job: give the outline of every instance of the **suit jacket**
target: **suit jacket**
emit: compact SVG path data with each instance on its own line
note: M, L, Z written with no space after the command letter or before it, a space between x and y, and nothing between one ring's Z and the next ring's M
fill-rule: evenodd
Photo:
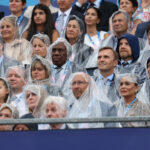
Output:
M138 25L136 30L135 35L136 36L140 38L143 38L144 35L147 27L148 25L149 23L150 25L150 20L149 22L145 22Z
M100 31L108 31L109 29L109 19L114 12L118 10L118 8L116 4L102 0L102 1L100 5L99 9L102 15L101 18L100 22L97 26L97 30ZM84 3L86 4L83 4L81 8L76 5L74 5L74 9L77 11L83 13L84 15L88 7L88 3Z
M115 105L113 105L100 101L100 104L102 113L102 117L112 117L117 116L117 111ZM104 123L104 127L116 127L116 123Z
M19 63L19 62L8 57L3 54L4 57L3 60L0 65L0 76L2 77L3 76L4 77L6 72L8 68L8 67L20 65L22 63Z

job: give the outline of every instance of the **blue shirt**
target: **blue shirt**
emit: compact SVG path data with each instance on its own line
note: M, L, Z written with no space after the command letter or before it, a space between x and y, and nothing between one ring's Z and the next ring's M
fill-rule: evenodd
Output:
M102 83L101 82L102 80L106 80L106 86L110 86L113 80L114 76L114 74L112 74L105 78L100 74L98 78L98 86L101 87Z

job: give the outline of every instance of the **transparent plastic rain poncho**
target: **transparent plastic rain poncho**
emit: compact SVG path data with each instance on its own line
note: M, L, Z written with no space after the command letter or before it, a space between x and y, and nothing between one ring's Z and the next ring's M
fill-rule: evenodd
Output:
M34 56L33 56L31 65L28 72L30 73L28 73L29 75L29 83L38 84L36 85L41 85L46 90L48 95L58 96L62 96L63 95L60 88L56 85L52 85L50 82L51 76L51 66L49 61L48 60L37 55L36 55ZM37 62L40 62L44 67L45 65L46 71L46 73L48 77L46 79L42 80L37 80L33 79L31 74L32 70L32 69Z
M145 38L145 45L143 49L143 50L140 51L140 56L138 60L138 62L140 62L146 69L147 65L146 67L147 63L146 65L147 61L148 57L149 59L150 53L150 44L148 40L148 36L146 31L143 38L144 40Z
M71 56L72 54L72 48L69 42L64 38L61 37L57 39L49 48L49 52L50 60L52 60L51 55L53 47L60 43L64 43L65 47L66 45L67 55L68 60Z
M146 61L145 64L145 68L147 68L146 75L147 73L147 75L146 79L142 87L141 88L141 89L138 94L139 99L142 99L144 103L146 103L150 104L150 77L148 73L148 65L150 61L150 57L146 60L144 61Z
M31 60L30 44L29 43L27 40L20 38L19 37L19 31L17 23L17 17L12 15L9 16L7 16L3 18L0 22L0 27L1 29L1 25L4 20L8 21L10 23L14 26L14 29L15 31L13 39L12 38L10 42L5 42L3 38L3 36L2 39L4 43L4 51L5 55L11 58L23 63L24 64L29 64ZM0 35L2 36L2 34Z
M69 96L67 99L68 102L71 98L73 98L72 103L74 103L70 105L72 105L68 115L69 118L97 118L102 117L102 111L100 101L103 100L103 94L99 92L98 88L97 88L96 84L92 78L87 74L79 72L74 74L73 75L70 81L72 81L70 84L72 84L73 80L75 76L79 75L83 77L88 84L88 85L83 94L77 99L72 93L72 97L70 93ZM88 123L85 123L81 124L69 124L70 128L94 128L103 127L103 124L101 123L91 123L93 124Z
M41 85L33 84L30 84L26 85L26 86L24 90L24 94L27 102L27 93L30 92L34 93L37 97L37 101L36 101L35 106L32 111L29 107L29 103L28 106L29 112L32 113L33 116L37 118L40 118L42 116L41 112L41 108L43 104L44 100L46 97L47 96L46 91Z
M4 102L4 103L8 103L10 99L10 95L11 91L10 86L8 83L8 81L4 78L0 77L0 82L3 82L3 85L7 87L5 88L7 88L9 93L8 93Z
M45 34L38 33L38 34L33 35L31 41L30 39L30 43L31 45L30 45L32 50L31 51L33 56L33 46L32 48L33 44L32 46L33 43L33 41L36 37L37 38L41 40L45 43L46 47L47 53L45 58L49 59L48 47L50 46L50 41L49 37Z
M138 93L140 90L139 77L137 75L133 74L119 74L117 78L116 85L119 92L120 92L120 88L121 80L125 80L123 81L129 83L133 83L138 87L136 91L136 88L134 88L130 89L130 92L127 86L131 86L130 85L126 85L126 89L124 86L124 90L125 90L127 94L132 92L131 96L132 96L135 98L131 100L127 104L123 96L122 97L118 103L116 103L116 105L118 109L118 116L121 117L139 116L146 116L150 115L150 108L149 104L145 103L143 103L143 99L139 99L138 94ZM123 123L119 124L119 126L124 127L134 127L147 126L148 124L144 122L125 122L127 123ZM121 96L121 93L120 94Z

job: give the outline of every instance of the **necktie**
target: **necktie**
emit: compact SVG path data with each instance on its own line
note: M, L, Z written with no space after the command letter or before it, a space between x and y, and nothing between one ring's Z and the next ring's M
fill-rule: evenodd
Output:
M129 63L127 62L123 62L122 65L125 66L129 65Z
M58 31L61 38L63 36L64 24L64 19L66 15L65 13L62 13L58 18L56 25L56 28Z

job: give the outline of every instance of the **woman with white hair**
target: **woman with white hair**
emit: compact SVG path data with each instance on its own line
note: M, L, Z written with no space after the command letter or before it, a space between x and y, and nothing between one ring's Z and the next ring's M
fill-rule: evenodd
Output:
M138 76L134 74L122 74L117 77L118 80L117 81L118 88L120 92L121 97L122 96L121 100L119 100L118 111L118 116L121 117L138 116L143 116L150 115L150 108L149 104L144 104L142 99L138 99L138 97L137 95L139 91L140 85ZM143 122L129 122L125 123L121 123L121 126L124 127L134 127L147 126L147 123Z
M29 64L30 62L31 56L29 46L29 42L27 40L20 38L19 39L19 34L17 22L17 18L14 16L10 15L3 18L0 23L0 30L3 42L4 42L4 54L9 57L23 63L24 64Z
M66 99L62 97L52 96L48 96L45 100L42 108L44 115L45 113L46 118L65 118L67 115L67 103ZM54 124L50 124L50 129L68 129L68 126L65 124L58 124L52 123Z

